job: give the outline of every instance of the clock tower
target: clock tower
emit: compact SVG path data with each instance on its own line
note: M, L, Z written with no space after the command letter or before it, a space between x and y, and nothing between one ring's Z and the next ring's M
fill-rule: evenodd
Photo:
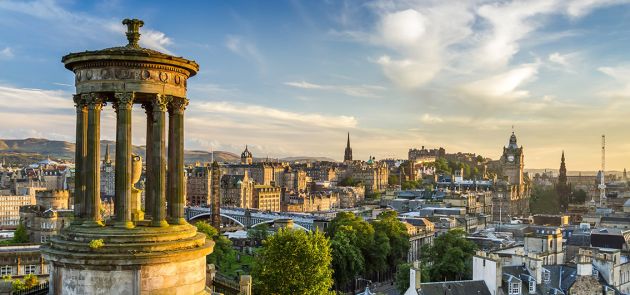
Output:
M500 159L500 163L503 171L503 176L507 177L507 182L511 185L524 185L524 161L523 148L517 145L517 139L513 131L510 137L509 144L503 150L503 154Z

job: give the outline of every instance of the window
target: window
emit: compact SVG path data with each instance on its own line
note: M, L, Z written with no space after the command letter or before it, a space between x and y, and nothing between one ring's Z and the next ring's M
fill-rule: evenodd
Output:
M514 282L516 283L511 283L510 288L509 294L512 295L517 295L521 293L521 286L520 282Z
M4 265L6 266L0 266L0 276L11 275L13 270L13 267L8 265Z
M49 241L50 236L46 235L41 235L40 240L41 243L45 243Z
M549 283L550 281L550 271L546 269L543 269L543 279L545 283Z
M24 275L33 274L37 273L36 272L36 265L25 265L24 268Z
M536 281L534 280L530 280L529 283L529 293L533 294L534 293L536 292Z

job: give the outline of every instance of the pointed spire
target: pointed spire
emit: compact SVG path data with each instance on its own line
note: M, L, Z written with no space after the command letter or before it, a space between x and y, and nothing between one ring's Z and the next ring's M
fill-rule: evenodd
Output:
M348 131L347 140L347 147L350 148L350 136Z
M562 151L561 162L565 162L565 159L564 150Z

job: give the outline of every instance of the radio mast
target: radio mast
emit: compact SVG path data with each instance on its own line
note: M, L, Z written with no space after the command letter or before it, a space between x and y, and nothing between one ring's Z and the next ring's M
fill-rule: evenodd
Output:
M605 180L605 135L602 135L601 144L601 172L600 183L598 187L600 190L600 207L604 207L606 199L605 187L606 189Z

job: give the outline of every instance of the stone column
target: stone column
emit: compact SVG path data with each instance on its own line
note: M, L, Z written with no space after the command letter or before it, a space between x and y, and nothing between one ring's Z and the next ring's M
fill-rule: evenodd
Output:
M174 224L186 224L184 213L185 205L185 199L184 154L184 112L189 100L185 98L180 98L174 97L170 100L169 109L169 182L168 180L169 187L169 223Z
M132 109L134 96L134 92L126 92L122 93L114 93L115 97L114 108L117 114L116 129L116 151L115 174L115 201L114 205L115 223L116 227L130 228L134 227L131 216L131 177L132 169L131 160L132 144L131 140L132 136Z
M88 119L86 102L81 97L81 95L73 95L77 113L76 128L75 162L75 180L74 203L74 217L73 224L81 224L85 213L85 171L86 173L85 164L85 158L87 154L87 147L86 143L87 135L87 117Z
M152 145L153 123L152 125L153 117L153 102L142 103L142 106L145 110L147 117L146 123L147 127L146 132L145 160L146 165L145 176L145 181L144 185L145 191L145 200L144 205L145 219L150 219L154 202L155 197L152 176Z
M152 120L151 121L152 126L151 171L152 176L151 180L154 193L154 199L153 208L148 209L152 211L152 219L151 226L161 227L168 226L166 219L166 172L166 168L165 121L165 116L167 108L167 97L161 94L157 94L153 102Z
M86 189L85 196L85 213L82 226L103 226L100 214L100 113L105 103L102 94L94 93L85 94L81 97L87 102L88 121L86 146L87 144L87 154L85 160L85 185Z

